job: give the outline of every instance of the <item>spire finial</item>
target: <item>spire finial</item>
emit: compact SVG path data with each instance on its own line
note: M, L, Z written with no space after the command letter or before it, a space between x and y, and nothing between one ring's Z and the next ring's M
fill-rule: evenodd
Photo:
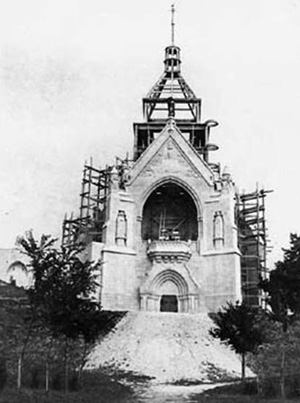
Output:
M175 39L175 23L174 19L175 11L175 6L174 2L171 6L171 15L172 13L171 22L171 44L174 45Z

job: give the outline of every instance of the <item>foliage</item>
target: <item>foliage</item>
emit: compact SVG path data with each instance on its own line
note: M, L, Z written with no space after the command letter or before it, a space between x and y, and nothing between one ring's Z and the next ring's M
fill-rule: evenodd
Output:
M210 334L214 337L218 338L222 341L226 341L234 350L238 354L242 355L242 378L245 378L245 355L249 352L254 352L257 347L263 343L265 337L263 329L263 324L266 319L263 312L244 303L236 303L228 302L227 305L217 312L213 317L216 327L210 330Z
M278 360L278 364L273 365L274 368L279 368L279 373L278 378L281 390L281 395L284 400L286 393L286 380L290 371L291 335L290 328L297 317L300 313L300 237L296 234L290 234L290 249L284 249L283 261L276 262L275 269L271 271L269 277L261 282L261 287L267 294L267 302L271 310L270 317L281 324L282 332L277 332L277 336L281 336L281 340L276 343L276 336L271 343L265 345L263 349L275 349L275 356ZM295 369L298 366L293 365ZM292 353L292 357L296 354Z
M7 324L7 326L0 325L0 344L3 357L0 354L0 366L6 362L6 368L7 378L6 387L15 387L16 385L18 367L17 365L20 355L22 355L22 387L32 387L45 390L46 364L48 364L50 377L49 382L50 389L63 390L65 385L64 381L65 377L64 368L64 357L66 350L66 337L63 335L54 338L48 330L44 328L38 323L32 326L31 325L30 336L27 341L28 330L31 322L30 318L31 312L30 307L23 303L19 304L14 301L6 301L4 306L0 307L0 316L2 323ZM93 347L94 343L86 343L82 336L75 339L67 339L67 358L69 385L69 390L82 387L82 382L83 368L86 362L88 355ZM114 327L124 314L119 312L101 312L107 319L106 325L101 331L99 335L101 338ZM26 348L24 351L24 340L27 340ZM27 317L26 322L22 319Z
M300 397L300 322L299 317L295 317L293 321L285 332L283 329L281 323L274 321L269 321L265 341L258 349L252 360L253 368L258 377L259 385L262 395L269 397L273 397L282 394L281 386L284 385L284 394L288 397ZM284 358L284 369L282 366L282 351L285 351Z
M283 261L276 262L275 269L270 272L269 279L262 281L261 285L262 289L268 294L267 302L271 308L273 318L281 323L285 332L295 315L300 313L300 237L296 234L290 234L290 249L284 249Z
M23 334L15 331L15 345L12 351L15 353L14 364L11 372L18 373L18 389L23 385L37 387L42 383L47 390L51 382L53 386L64 387L66 392L71 384L81 386L82 382L83 369L89 352L98 337L105 334L113 328L120 316L110 312L102 311L100 305L95 297L98 285L96 280L98 276L97 265L86 259L83 248L79 245L56 248L55 244L56 240L48 235L42 235L39 241L34 238L30 230L22 237L18 238L17 243L23 253L29 257L29 263L26 268L31 273L32 284L26 291L28 306L23 313L24 323L19 328ZM19 359L20 365L16 365Z
M218 338L223 341L227 341L232 346L236 353L240 354L244 354L248 352L252 352L264 341L264 333L261 324L263 320L263 313L256 308L254 308L244 303L238 303L234 304L228 301L227 305L217 312L213 319L217 327L211 330L210 332L213 336Z
M55 336L64 335L68 338L75 339L81 335L87 343L95 340L101 328L105 326L107 321L105 315L101 313L99 303L91 297L95 294L97 288L96 275L96 266L88 260L82 260L82 248L77 245L70 247L62 247L58 249L54 247L56 240L48 235L42 235L39 242L35 240L30 230L25 236L18 238L17 242L21 249L30 259L29 267L33 280L32 286L28 289L27 293L32 312L33 321L48 329Z

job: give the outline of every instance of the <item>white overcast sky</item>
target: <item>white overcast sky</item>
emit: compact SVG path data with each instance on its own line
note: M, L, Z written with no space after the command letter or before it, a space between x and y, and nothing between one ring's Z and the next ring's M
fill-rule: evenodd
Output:
M116 155L123 156L132 149L132 123L142 119L141 100L162 73L164 47L170 43L170 7L172 2L168 0L25 0L0 0L0 190L0 247L14 247L15 237L31 227L38 234L47 232L59 236L64 212L78 211L81 174L84 161L91 156L100 165L113 162ZM182 69L184 77L203 102L203 120L211 118L220 122L211 139L221 147L213 158L230 167L237 186L242 190L253 191L257 184L275 192L267 197L268 226L274 250L271 260L281 258L280 247L288 245L290 231L300 232L299 140L300 114L300 0L176 0L176 42L182 49Z

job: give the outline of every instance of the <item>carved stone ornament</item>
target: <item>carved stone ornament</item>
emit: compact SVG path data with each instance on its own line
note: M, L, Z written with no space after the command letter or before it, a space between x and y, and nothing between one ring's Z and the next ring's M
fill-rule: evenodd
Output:
M188 261L191 256L190 243L183 241L150 241L148 247L148 255L151 260L155 260L158 264L162 262L165 263L171 262L170 263L178 262L179 263L183 261Z

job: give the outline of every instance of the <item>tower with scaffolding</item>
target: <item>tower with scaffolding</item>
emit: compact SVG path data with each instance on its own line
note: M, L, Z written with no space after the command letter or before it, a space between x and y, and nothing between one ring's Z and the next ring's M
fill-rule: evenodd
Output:
M164 72L143 100L143 122L133 123L134 141L132 158L116 159L115 163L102 169L94 167L92 162L84 165L79 215L64 218L62 239L64 245L80 242L85 245L87 256L98 264L100 284L98 296L104 309L124 310L166 311L192 313L215 311L228 301L244 300L253 305L261 305L263 298L258 288L259 278L267 275L266 255L267 247L265 217L265 190L258 190L250 194L238 194L230 173L218 163L211 160L211 153L219 147L210 141L211 131L219 125L213 119L201 120L201 100L188 85L181 72L181 51L174 41L174 8L172 8L171 35L171 44L165 48Z
M265 199L267 194L271 192L263 189L256 189L253 193L247 193L237 194L237 217L236 217L238 228L238 244L241 255L241 269L242 291L243 300L250 305L255 306L265 306L264 294L259 286L260 281L266 279L268 275L267 260L267 253L270 247L267 235L267 231L265 213Z

